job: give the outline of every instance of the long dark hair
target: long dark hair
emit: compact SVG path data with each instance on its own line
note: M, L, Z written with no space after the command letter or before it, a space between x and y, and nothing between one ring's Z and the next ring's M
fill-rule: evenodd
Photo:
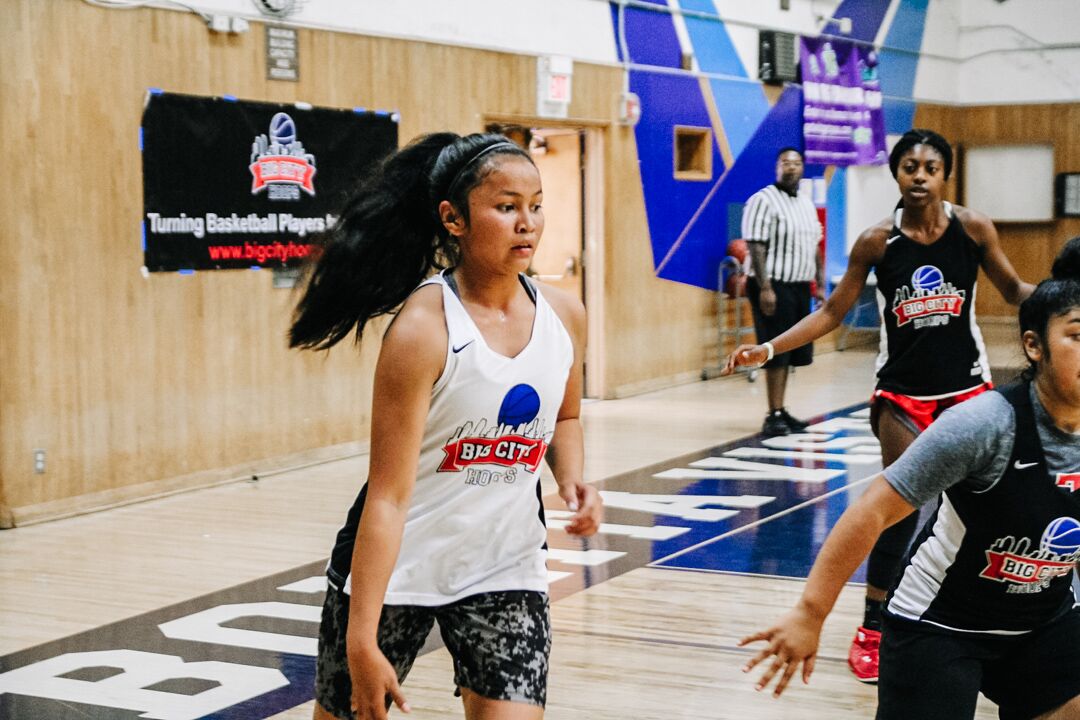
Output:
M1046 329L1051 318L1063 315L1075 308L1080 308L1080 235L1068 241L1059 253L1054 262L1051 273L1051 277L1040 282L1034 291L1020 306L1019 319L1021 337L1028 329L1036 333L1043 345L1043 358L1049 358L1049 348L1046 342ZM1036 362L1029 360L1029 367L1024 370L1022 377L1029 380L1033 379L1037 369Z
M369 319L394 311L432 271L456 265L459 254L457 243L441 222L437 210L441 200L448 200L468 223L468 194L495 168L495 157L508 154L530 158L526 152L500 134L475 134L462 137L450 132L421 136L387 158L349 197L336 225L319 239L320 251L309 268L303 293L296 307L289 335L289 346L310 349L329 349L355 329L357 343Z

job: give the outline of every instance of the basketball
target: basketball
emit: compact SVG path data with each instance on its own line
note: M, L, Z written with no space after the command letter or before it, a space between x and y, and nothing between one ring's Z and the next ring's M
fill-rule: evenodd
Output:
M944 280L942 272L936 267L931 265L924 265L915 270L912 276L912 285L916 290L927 291L935 290L943 284Z
M270 123L269 129L272 142L283 145L287 145L295 141L296 137L296 130L294 122L288 114L280 112L274 115Z
M1080 521L1072 517L1065 516L1055 519L1046 528L1041 539L1041 548L1045 551L1061 556L1071 555L1080 551Z
M515 427L532 421L538 415L540 408L540 397L534 388L526 384L519 384L509 390L503 400L499 411L498 420L499 424Z
M728 256L734 259L735 263L725 260L730 265L722 265L721 269L725 271L724 275L722 291L730 297L745 297L746 273L749 268L749 255L747 243L744 239L733 239L728 243L727 250Z

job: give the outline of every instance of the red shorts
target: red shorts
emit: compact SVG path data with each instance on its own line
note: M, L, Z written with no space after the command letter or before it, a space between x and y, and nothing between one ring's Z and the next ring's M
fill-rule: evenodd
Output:
M917 433L921 433L947 409L994 388L993 384L988 382L981 385L954 395L927 400L891 392L886 390L875 390L872 400L872 404L877 403L881 399L886 400L903 413L902 419Z

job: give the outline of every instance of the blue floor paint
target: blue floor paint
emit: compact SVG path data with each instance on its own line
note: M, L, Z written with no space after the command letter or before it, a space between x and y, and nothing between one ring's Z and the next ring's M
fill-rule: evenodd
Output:
M791 514L670 560L653 563L653 567L674 568L694 570L724 571L795 578L806 577L828 533L837 519L833 505L847 505L847 498L834 502L834 497L820 503L798 510ZM865 562L850 580L854 582L865 583ZM789 498L783 504L790 507L806 498ZM798 488L790 487L784 495L798 495Z
M848 505L862 493L863 485L853 488L851 492L834 492L880 472L881 463L846 463L841 460L793 458L771 458L769 462L789 467L838 470L843 473L825 482L808 482L765 480L699 480L680 491L692 495L772 495L774 500L754 510L745 510L723 526L703 524L693 528L692 532L673 541L654 543L654 567L724 571L801 578L806 577L827 535ZM844 439L854 442L864 440L866 446L877 445L867 426L865 432L849 430L814 434L825 445ZM723 457L736 449L763 448L766 442L760 435L713 450L711 457ZM668 557L684 549L719 536L734 529L731 536L673 558ZM821 420L850 417L851 413L866 415L861 407L825 416ZM808 507L768 520L783 511L807 502ZM856 582L865 582L865 563L851 579ZM762 524L741 532L737 529L763 519ZM840 456L848 454L843 450L832 449L826 454ZM657 522L676 524L682 521L665 519Z

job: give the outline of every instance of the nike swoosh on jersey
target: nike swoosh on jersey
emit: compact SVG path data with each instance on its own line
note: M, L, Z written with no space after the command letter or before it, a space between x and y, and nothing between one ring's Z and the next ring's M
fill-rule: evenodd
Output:
M1038 465L1038 462L1033 462L1023 463L1018 460L1014 462L1014 468L1017 470L1021 470Z
M470 341L458 347L452 347L452 352L456 354L460 352L470 345L475 341L470 339Z

